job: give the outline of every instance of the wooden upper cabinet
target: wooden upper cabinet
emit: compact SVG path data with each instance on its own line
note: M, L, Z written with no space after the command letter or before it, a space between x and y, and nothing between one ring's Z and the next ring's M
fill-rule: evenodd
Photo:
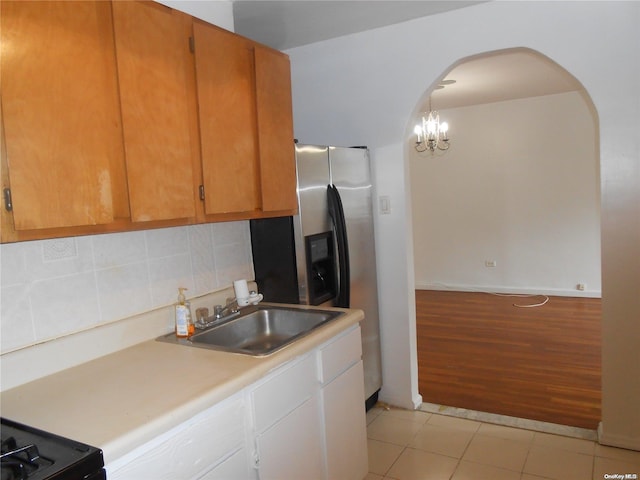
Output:
M256 93L258 132L260 160L262 210L266 212L287 210L295 211L297 207L296 188L296 176L294 148L291 91L290 65L288 55L260 46L255 46Z
M2 53L2 107L7 156L2 163L8 166L8 175L13 201L13 227L18 230L105 224L120 216L128 216L126 194L124 186L124 162L110 3L98 1L69 2L63 1L4 1L0 2Z
M160 4L148 1L26 1L0 0L2 89L1 94L0 162L3 191L10 188L13 209L1 211L2 242L108 232L222 220L293 214L296 208L296 179L293 138L289 58L284 54Z
M197 162L197 139L192 141L190 127L196 109L191 106L192 94L193 61L189 46L192 17L154 2L115 1L113 5L114 26L122 116L131 216L133 222L196 217L195 203L194 154Z
M250 41L234 34L194 19L196 73L202 158L202 169L205 194L205 214L215 214L249 212L259 209L259 178L254 78L253 49Z

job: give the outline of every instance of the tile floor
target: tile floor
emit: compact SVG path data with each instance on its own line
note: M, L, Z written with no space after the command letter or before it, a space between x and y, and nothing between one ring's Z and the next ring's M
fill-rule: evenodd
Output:
M603 480L607 479L640 480L640 452L602 446L593 441L521 429L432 413L375 407L367 413L368 433L369 473L364 480L543 480Z

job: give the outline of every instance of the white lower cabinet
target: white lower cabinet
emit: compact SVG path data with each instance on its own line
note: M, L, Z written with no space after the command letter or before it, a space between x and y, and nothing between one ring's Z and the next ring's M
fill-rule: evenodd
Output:
M317 396L318 385L317 362L317 352L312 352L303 357L282 367L255 386L250 392L253 415L254 434L256 439L256 464L260 480L320 480L324 479L323 441L320 420L320 409Z
M242 448L223 461L203 476L198 479L201 480L222 480L245 479L255 478L255 472L250 471L250 466L246 449Z
M318 416L319 407L317 395L308 400L270 428L257 436L258 467L260 480L320 480L324 479L323 441L321 428Z
M367 474L367 450L364 387L359 326L354 326L312 351L287 363L232 397L210 408L108 465L107 472L109 480L323 480L362 480Z
M365 477L368 471L368 459L366 429L366 421L363 364L361 358L362 346L359 330L341 336L320 350L320 379L322 383L321 395L326 445L327 480L360 479Z
M363 364L360 360L348 370L322 389L326 445L327 475L328 480L357 479L362 479L368 474L368 460L366 430L361 427L366 421L364 402Z
M240 450L244 453L246 437L245 432L246 406L243 395L235 395L204 411L185 422L128 453L116 461L107 465L107 479L112 480L178 480L199 479L217 465L234 453ZM247 479L246 474L235 478Z

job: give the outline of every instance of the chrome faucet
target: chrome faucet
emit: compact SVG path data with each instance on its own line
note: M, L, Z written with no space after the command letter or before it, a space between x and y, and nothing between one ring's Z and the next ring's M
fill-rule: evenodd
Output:
M233 297L234 298L228 298L225 306L219 305L214 305L214 316L216 320L231 316L239 312L239 308L237 298Z

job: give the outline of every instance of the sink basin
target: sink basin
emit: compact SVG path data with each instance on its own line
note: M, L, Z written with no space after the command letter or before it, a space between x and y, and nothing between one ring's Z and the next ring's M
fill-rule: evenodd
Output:
M247 354L255 356L263 356L274 352L307 334L342 314L342 312L314 309L303 309L278 306L260 305L242 309L239 316L220 324L196 333L187 339L177 339L173 333L159 338L157 340L192 346Z

